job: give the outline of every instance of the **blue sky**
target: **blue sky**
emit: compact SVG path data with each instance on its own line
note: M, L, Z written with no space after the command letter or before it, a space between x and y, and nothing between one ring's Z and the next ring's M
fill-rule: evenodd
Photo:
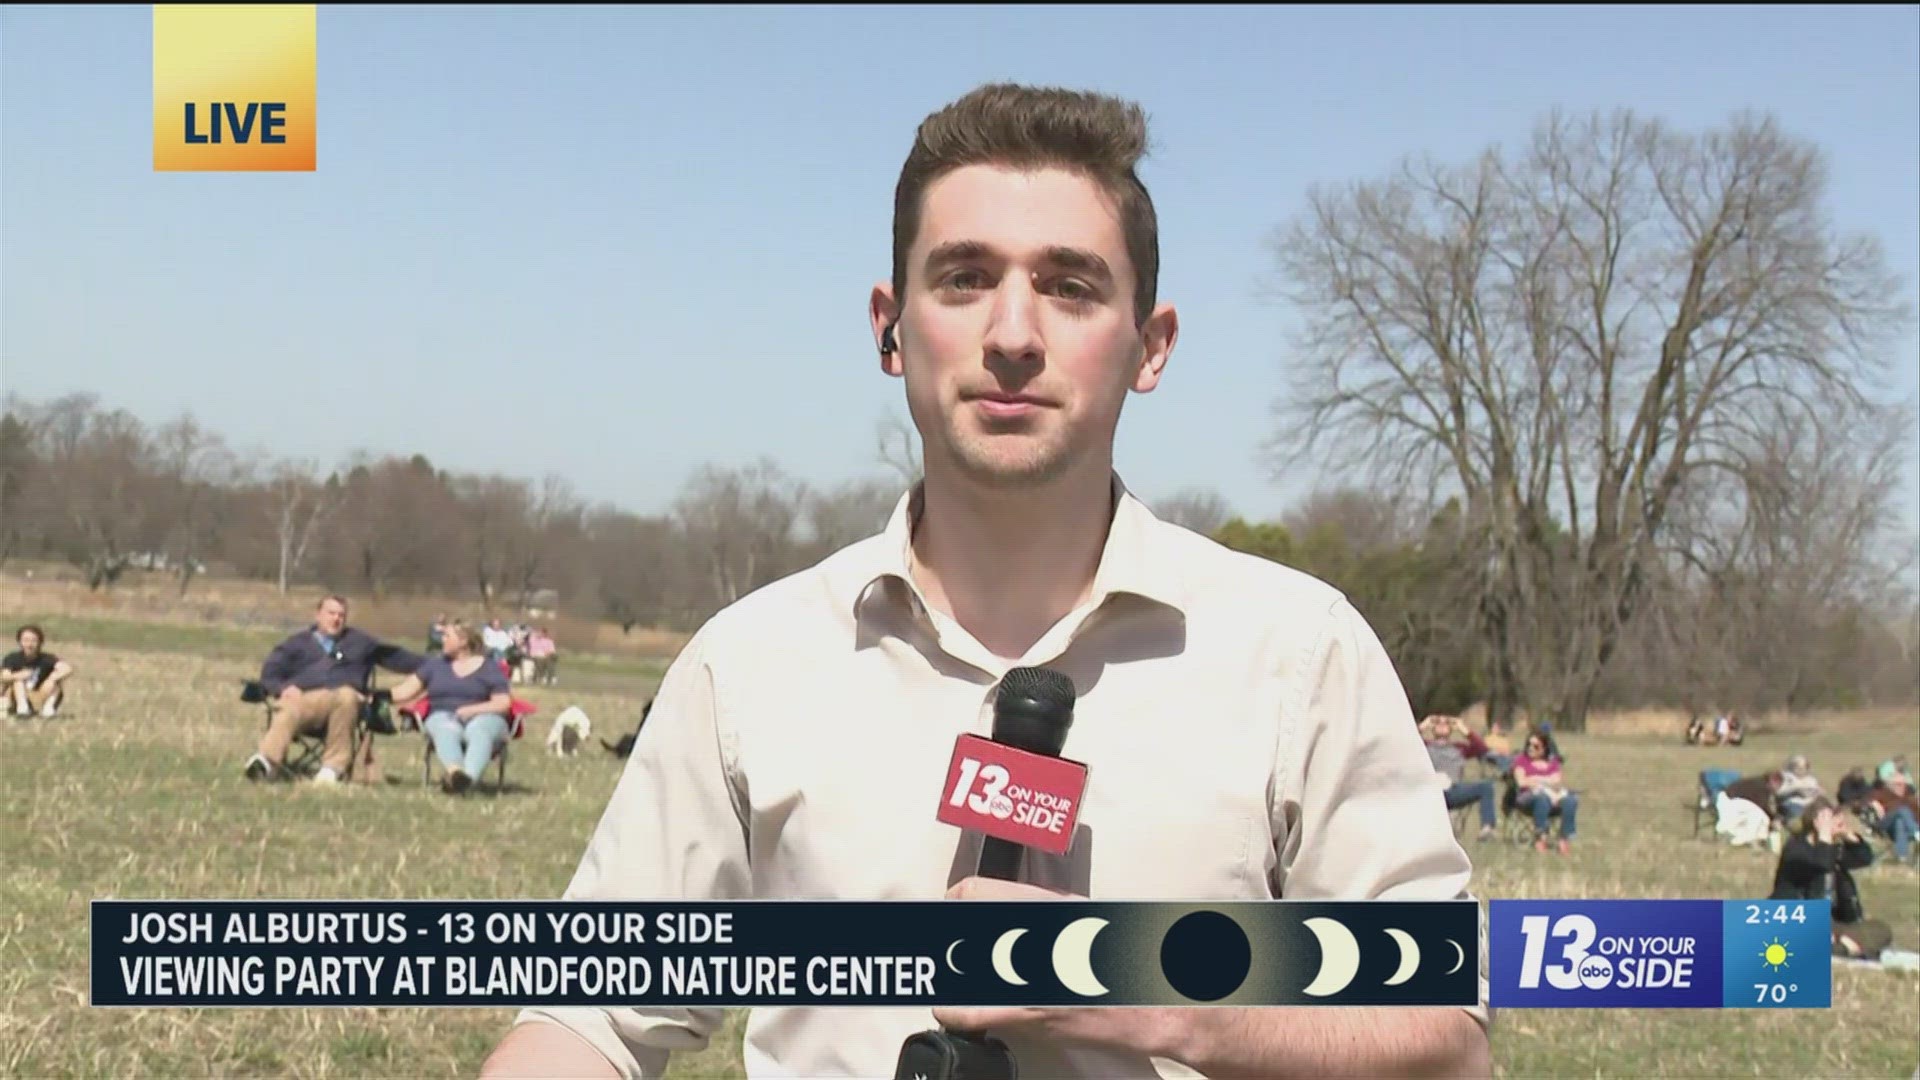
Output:
M823 486L874 471L874 422L901 405L901 384L878 372L864 315L868 288L888 271L891 188L919 119L982 81L1003 78L1105 90L1140 100L1151 113L1155 151L1142 170L1162 219L1162 295L1181 307L1183 334L1161 389L1130 402L1117 453L1121 472L1143 496L1210 486L1249 516L1274 516L1314 478L1272 479L1255 456L1282 384L1289 312L1262 294L1276 280L1267 237L1302 210L1309 186L1380 176L1409 152L1463 161L1492 143L1516 145L1547 110L1626 106L1699 131L1746 107L1768 110L1829 155L1831 213L1842 228L1879 236L1911 308L1920 309L1920 22L1916 9L1398 9L500 9L320 8L318 53L319 167L313 174L161 174L151 171L151 13L136 6L85 10L7 7L0 22L0 387L36 400L85 389L156 422L186 408L244 448L335 463L351 450L426 453L444 467L567 476L582 494L643 511L663 509L694 467L771 455ZM1891 358L1900 396L1920 396L1920 336L1908 331Z

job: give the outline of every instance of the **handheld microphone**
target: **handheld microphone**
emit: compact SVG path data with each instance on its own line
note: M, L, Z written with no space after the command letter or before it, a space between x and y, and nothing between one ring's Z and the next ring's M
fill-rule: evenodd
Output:
M1073 719L1075 692L1071 679L1060 673L1043 667L1015 668L1004 677L995 700L991 742L1048 758L1058 759ZM1019 881L1027 845L992 833L983 840L978 869L979 876ZM1069 800L1076 808L1084 788L1084 773L1077 784L1055 784L1071 790L1051 792ZM997 803L990 795L987 812L1001 821L1015 817L1010 813L1003 819L998 811L1013 800ZM1030 813L1021 820L1032 820ZM1064 838L1070 843L1071 833Z
M1072 722L1075 692L1071 678L1042 666L1009 670L996 693L991 740L962 734L956 744L938 815L940 821L985 832L977 874L1002 880L1019 880L1028 845L1060 855L1070 846L1086 779L1085 766L1059 758ZM1017 1080L1019 1068L1009 1048L993 1036L940 1029L918 1033L905 1040L896 1067L895 1080Z

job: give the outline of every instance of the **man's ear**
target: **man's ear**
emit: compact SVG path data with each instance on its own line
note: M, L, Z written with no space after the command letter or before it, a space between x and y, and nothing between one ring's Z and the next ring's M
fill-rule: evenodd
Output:
M1133 382L1133 391L1141 393L1151 392L1156 386L1173 349L1178 333L1178 316L1173 304L1168 303L1158 305L1142 327L1143 354Z
M890 376L899 377L903 375L898 324L900 312L889 281L875 284L870 296L869 315L882 370Z

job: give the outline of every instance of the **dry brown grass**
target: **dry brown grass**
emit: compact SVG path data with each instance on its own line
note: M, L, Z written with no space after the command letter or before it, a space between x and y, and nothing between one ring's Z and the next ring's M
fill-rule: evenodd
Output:
M234 700L237 679L252 669L244 657L104 646L67 638L62 648L85 674L65 717L0 726L0 1077L121 1076L472 1077L512 1016L502 1009L94 1010L87 1003L87 901L103 897L536 898L560 893L618 776L618 763L596 747L577 759L553 759L540 751L547 724L567 704L580 704L609 739L630 729L658 674L614 685L525 689L542 708L510 760L508 793L453 801L420 784L417 740L382 740L388 787L335 790L244 783L239 769L259 732L259 712ZM1570 856L1540 855L1513 844L1464 842L1475 866L1472 888L1480 898L1752 898L1767 894L1774 862L1766 854L1691 837L1689 799L1697 770L1715 764L1756 772L1801 749L1830 787L1845 764L1873 760L1920 745L1920 712L1833 717L1804 731L1758 730L1744 747L1704 749L1626 735L1567 735L1568 781L1582 792L1579 835ZM1495 1071L1502 1077L1909 1077L1920 1060L1920 979L1892 972L1835 969L1831 1010L1505 1010L1495 1020ZM1920 873L1880 864L1858 875L1867 909L1892 923L1898 947L1920 949ZM740 1076L740 1012L706 1052L676 1056L672 1076L685 1079Z

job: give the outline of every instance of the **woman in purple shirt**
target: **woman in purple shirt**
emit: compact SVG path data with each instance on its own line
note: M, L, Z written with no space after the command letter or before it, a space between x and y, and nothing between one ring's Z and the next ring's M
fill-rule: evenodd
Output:
M452 794L463 793L483 771L510 734L511 695L506 672L487 655L480 635L465 621L455 620L444 626L442 655L430 658L392 691L395 704L404 704L426 694L430 711L423 726L445 768L441 789Z

